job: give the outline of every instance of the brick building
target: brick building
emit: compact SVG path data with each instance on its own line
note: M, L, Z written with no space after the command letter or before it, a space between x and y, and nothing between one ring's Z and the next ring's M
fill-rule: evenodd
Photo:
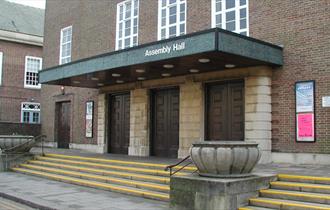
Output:
M8 2L4 0L0 0L0 134L10 135L13 134L36 135L40 134L40 120L41 116L40 109L40 85L38 81L38 72L42 66L43 27L44 17L44 10Z
M291 1L243 0L155 0L99 1L60 0L47 2L45 20L44 70L40 74L42 89L42 133L47 135L49 144L63 148L78 148L103 153L107 152L141 156L185 157L188 153L191 143L205 139L220 140L241 140L258 142L263 155L261 162L327 163L330 153L330 111L329 104L330 88L329 57L330 20L330 3L324 0L308 1Z

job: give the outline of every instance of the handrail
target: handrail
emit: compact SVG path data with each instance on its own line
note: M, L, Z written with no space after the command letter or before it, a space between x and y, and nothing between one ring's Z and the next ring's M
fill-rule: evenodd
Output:
M164 170L167 171L169 170L170 172L170 176L171 176L182 170L189 165L193 163L190 158L190 155L187 156L178 162L174 164L166 166ZM189 159L191 160L186 164L184 165L180 168L173 172L173 168L178 166L182 163L188 160Z
M46 135L40 135L35 137L34 137L30 140L20 144L13 146L13 147L2 150L2 153L11 153L16 152L15 149L19 148L25 145L27 145L34 141L34 145L35 144L39 142L43 143L42 144L41 147L42 145L42 154L44 154L44 138L46 138Z

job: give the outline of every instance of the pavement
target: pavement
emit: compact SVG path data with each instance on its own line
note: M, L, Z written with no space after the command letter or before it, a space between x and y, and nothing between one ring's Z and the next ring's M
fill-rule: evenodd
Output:
M35 207L35 209L47 209L70 210L150 210L167 210L169 209L167 201L165 202L148 199L132 196L96 189L75 185L54 181L32 176L10 172L0 173L0 197L2 195L9 196L12 200Z
M0 209L5 210L35 210L35 208L32 208L26 205L21 204L17 202L12 201L12 200L0 197Z

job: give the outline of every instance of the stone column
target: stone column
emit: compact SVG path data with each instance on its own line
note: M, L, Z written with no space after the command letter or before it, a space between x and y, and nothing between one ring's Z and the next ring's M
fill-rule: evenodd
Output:
M191 144L200 141L203 137L203 121L204 123L203 115L204 111L203 104L204 104L203 99L203 87L201 83L196 83L192 81L188 81L184 84L180 85L180 114L179 137L179 143L178 158L182 158L188 155Z
M101 153L105 153L106 151L106 141L107 137L106 130L106 122L107 116L106 118L107 110L107 105L106 94L99 94L98 97L98 105L97 110L98 114L97 125L97 140L98 150L97 152Z
M258 163L267 163L271 162L271 75L267 76L263 75L264 76L249 76L245 78L245 141L251 141L255 142L259 144L259 148L261 152L261 159Z
M148 89L136 89L131 91L130 110L130 137L129 150L127 154L137 156L149 156L150 153L149 148L149 109L149 93Z

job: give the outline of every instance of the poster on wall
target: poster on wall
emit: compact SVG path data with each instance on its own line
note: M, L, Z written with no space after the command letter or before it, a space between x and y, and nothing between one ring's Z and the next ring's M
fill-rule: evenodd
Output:
M297 113L306 112L314 112L314 81L309 81L305 82L300 82L296 83L296 111Z
M295 87L296 101L296 142L315 142L315 118L314 120L315 112L314 102L315 98L314 94L315 92L315 85L314 81L304 81L300 82L297 82Z
M86 102L86 111L85 120L86 126L85 124L86 128L85 126L86 133L85 131L85 136L90 138L93 137L93 109L94 103L93 101L90 101Z
M306 142L313 142L315 141L314 124L314 113L298 113L296 119L297 117L297 141Z

